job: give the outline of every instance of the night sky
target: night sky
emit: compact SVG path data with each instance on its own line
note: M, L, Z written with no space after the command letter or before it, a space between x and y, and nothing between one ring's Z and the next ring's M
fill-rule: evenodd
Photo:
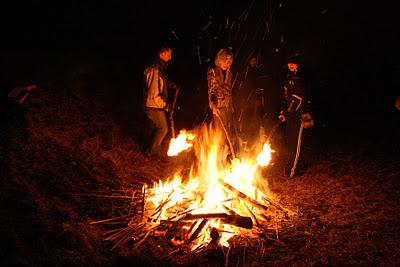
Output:
M136 1L27 1L15 2L1 9L2 38L2 68L7 70L9 66L19 64L26 74L30 72L29 63L23 64L23 58L40 66L40 59L50 55L68 55L84 51L105 55L128 66L126 74L141 82L141 70L145 65L153 48L164 42L174 45L174 58L170 65L171 76L189 88L185 96L195 95L195 88L201 87L205 80L204 71L216 51L225 46L232 46L235 51L240 45L227 30L219 30L218 25L224 25L226 20L238 18L252 1L243 1L239 4L229 1L167 2L145 1L140 4ZM255 42L246 43L248 47L252 45L262 48L261 62L275 72L281 71L285 63L286 54L293 49L298 49L304 53L314 113L321 125L363 126L368 127L378 121L383 125L386 119L400 116L394 106L394 99L400 95L398 77L400 71L397 63L398 55L396 9L386 4L346 3L334 1L253 1L254 6L246 23L242 29L258 38L263 34L257 32L258 23L266 14L273 15L269 35L262 44ZM9 85L24 78L6 71L2 75ZM243 56L234 62L233 70L239 69L243 61ZM197 46L201 49L202 63L198 61ZM210 20L214 21L206 30L201 31Z

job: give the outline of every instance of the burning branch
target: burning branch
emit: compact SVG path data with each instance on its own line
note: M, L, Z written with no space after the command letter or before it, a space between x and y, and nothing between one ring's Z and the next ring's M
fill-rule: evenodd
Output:
M251 203L251 204L264 211L266 211L269 209L267 208L269 207L265 206L257 201L236 189L232 186L227 183L221 179L219 179L219 183L232 192L240 198Z
M197 238L198 236L203 230L207 224L208 223L208 219L204 218L200 223L196 229L190 237L187 242L187 244L189 244Z
M226 224L228 224L243 228L250 229L252 228L253 224L253 223L250 217L246 217L239 215L232 215L225 213L207 213L203 214L188 214L180 220L186 221L188 220L209 219L221 219L221 223Z

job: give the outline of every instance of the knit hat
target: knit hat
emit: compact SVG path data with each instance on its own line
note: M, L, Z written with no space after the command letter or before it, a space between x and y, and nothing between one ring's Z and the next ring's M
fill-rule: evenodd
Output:
M287 63L291 63L300 64L304 61L303 60L302 56L300 52L297 51L292 53L288 56Z

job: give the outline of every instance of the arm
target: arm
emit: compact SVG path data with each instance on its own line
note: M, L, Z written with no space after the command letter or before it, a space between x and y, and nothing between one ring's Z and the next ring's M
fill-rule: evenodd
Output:
M145 74L146 78L146 82L148 90L147 94L147 98L152 100L156 105L156 106L160 108L164 108L168 105L164 97L160 91L159 77L159 73L157 69L153 68L150 68L146 70Z
M180 90L180 86L178 85L174 82L170 80L167 80L166 83L168 88L170 88L176 90Z
M218 88L218 82L216 78L215 72L213 68L210 68L207 73L208 89L208 91L209 105L211 109L216 108L218 103L218 94L217 96Z
M302 114L305 109L306 102L304 90L304 83L303 79L299 77L299 78L294 79L293 89L291 94L289 97L291 105L292 106L289 106L287 111L290 113L295 112L299 114Z

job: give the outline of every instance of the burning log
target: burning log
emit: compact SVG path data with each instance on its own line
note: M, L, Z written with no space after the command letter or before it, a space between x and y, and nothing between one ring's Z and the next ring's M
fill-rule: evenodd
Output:
M238 190L221 179L219 179L219 183L242 199L249 202L253 205L260 209L267 211L268 209L268 207L262 204L250 197L243 193Z
M252 219L257 226L261 225L260 224L257 219L253 212L251 210L245 202L244 204L245 206Z
M191 213L187 214L180 220L193 220L204 219L223 218L229 215L225 213L214 213L196 214L189 214Z
M229 215L226 217L221 219L221 223L234 225L238 227L249 229L252 229L253 225L253 222L251 218L238 215Z
M228 224L243 228L250 229L253 227L253 222L251 218L238 215L232 215L224 213L209 213L207 214L188 214L184 216L184 217L180 219L184 221L188 220L209 219L221 219L221 223L226 224Z
M222 206L226 211L226 213L227 211L229 215L239 215L237 213L225 205L222 205Z

